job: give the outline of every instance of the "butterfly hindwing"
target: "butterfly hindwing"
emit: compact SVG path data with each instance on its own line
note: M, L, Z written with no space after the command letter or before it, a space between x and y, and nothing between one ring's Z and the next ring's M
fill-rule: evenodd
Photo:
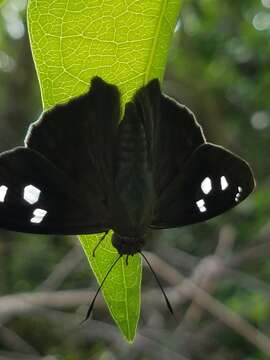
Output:
M20 147L4 153L0 157L0 226L10 230L32 233L57 234L71 234L94 233L105 231L111 227L111 222L110 215L108 211L98 198L93 198L90 203L77 186L60 170L40 154L31 149Z
M235 206L246 198L252 191L255 185L252 172L248 164L242 159L224 148L208 143L200 146L192 155L185 165L166 189L158 201L155 211L155 216L152 226L155 228L168 228L191 224L207 220L218 215Z

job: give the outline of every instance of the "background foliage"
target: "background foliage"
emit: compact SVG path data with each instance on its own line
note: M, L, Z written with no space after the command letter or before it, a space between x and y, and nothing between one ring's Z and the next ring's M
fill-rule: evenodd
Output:
M270 60L270 0L236 0L191 0L185 2L175 33L164 83L165 91L190 107L196 114L206 133L208 140L224 145L250 161L256 175L257 189L254 195L237 209L204 224L155 233L146 249L157 256L149 255L155 268L162 278L176 312L176 322L168 314L160 294L148 271L144 271L142 313L137 339L133 345L125 344L106 311L102 299L97 304L93 321L78 327L96 284L76 239L72 237L31 236L0 231L0 321L0 356L5 359L106 359L184 359L268 359L270 352L270 314L269 301L270 293L269 238L270 234L269 215L270 205L269 182L269 169L270 111L269 106ZM26 28L24 0L8 0L0 10L0 150L3 151L22 143L28 124L38 117L41 108L40 95L31 57ZM192 291L187 282L181 283L181 275L191 279L212 296Z

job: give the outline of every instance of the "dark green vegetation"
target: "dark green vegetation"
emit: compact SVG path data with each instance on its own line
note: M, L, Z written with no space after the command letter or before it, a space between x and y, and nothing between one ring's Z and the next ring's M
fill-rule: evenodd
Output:
M244 204L230 212L204 224L155 234L147 249L160 257L148 256L167 288L176 313L177 324L171 319L160 294L148 271L144 271L142 314L137 339L133 345L125 344L104 307L102 299L97 305L94 315L95 320L82 326L78 325L84 314L96 284L76 239L71 237L31 236L0 231L0 293L11 297L0 297L0 356L6 359L38 359L50 355L50 359L141 359L182 359L181 354L190 359L253 359L269 359L270 340L262 335L270 336L270 267L268 259L270 254L270 230L268 217L270 210L269 176L270 160L269 153L270 130L269 90L270 80L270 1L238 0L222 2L218 0L186 1L171 50L164 87L165 91L192 108L203 126L208 139L225 146L247 159L253 167L257 181L257 190ZM25 25L25 15L21 0L9 0L0 13L0 150L3 151L22 143L28 124L37 117L41 108L38 85L32 62ZM196 298L203 306L203 310L175 290L181 281L180 273L192 279L211 294L210 298L202 295ZM27 293L38 307L28 306L21 302L22 293ZM50 290L50 296L44 296L43 290ZM171 266L167 270L160 258ZM255 329L260 331L255 339Z

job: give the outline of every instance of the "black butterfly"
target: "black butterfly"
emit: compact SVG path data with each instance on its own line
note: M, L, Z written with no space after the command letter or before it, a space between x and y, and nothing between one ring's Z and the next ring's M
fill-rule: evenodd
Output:
M149 229L170 228L195 223L209 219L235 206L246 198L254 188L254 179L250 167L244 160L223 148L206 142L201 128L189 110L161 93L158 80L153 80L146 86L139 89L131 101L126 104L123 119L120 123L120 95L117 87L109 84L97 77L92 80L90 91L64 105L59 105L44 113L39 120L31 125L25 140L25 147L18 147L0 155L0 227L12 230L31 233L56 234L82 234L107 232L110 228L114 230L112 241L120 255L138 253L143 246Z

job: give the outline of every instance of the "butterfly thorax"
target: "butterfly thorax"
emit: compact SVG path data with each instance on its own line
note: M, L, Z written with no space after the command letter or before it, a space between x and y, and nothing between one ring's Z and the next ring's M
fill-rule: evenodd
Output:
M126 255L133 255L141 251L141 250L145 244L145 235L137 236L124 236L120 235L115 232L112 237L112 243L114 247L118 250L119 254Z
M148 146L144 128L135 108L131 105L126 111L126 115L119 127L118 136L118 145L115 164L114 191L112 205L114 231L115 235L113 241L113 245L118 249L119 253L126 254L133 254L139 251L144 244L144 240L147 229L152 220L154 197L154 190L152 173L149 161Z

